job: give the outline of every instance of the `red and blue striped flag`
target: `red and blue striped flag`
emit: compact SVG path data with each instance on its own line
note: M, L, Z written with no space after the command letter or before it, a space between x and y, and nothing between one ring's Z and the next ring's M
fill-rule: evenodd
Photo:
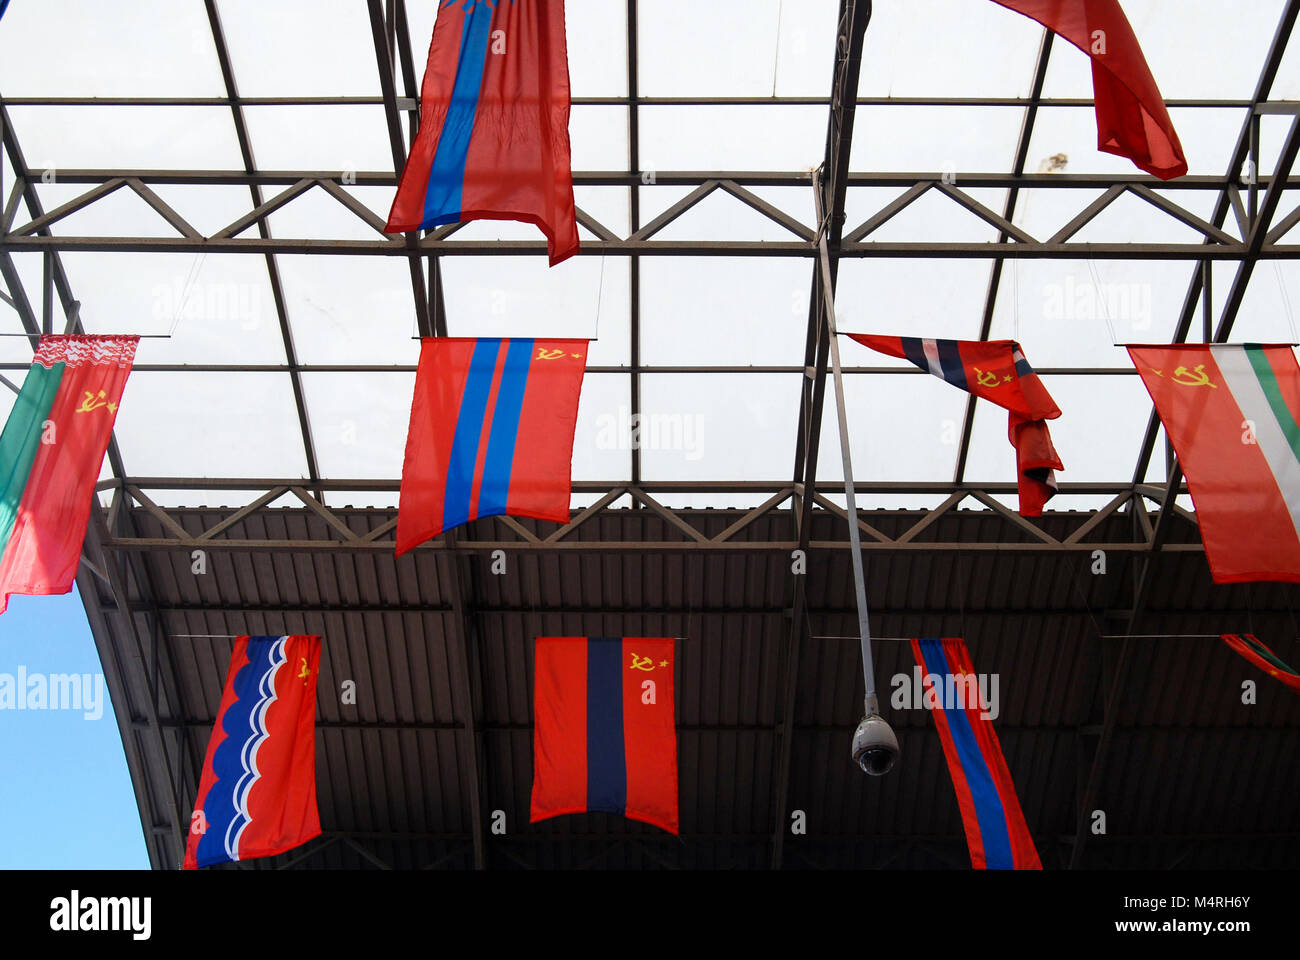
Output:
M472 338L425 338L422 342L402 474L396 542L397 556L446 530L476 519L509 514L563 523L569 521L573 441L588 344L588 340Z
M385 230L393 234L478 219L514 220L536 224L546 236L551 266L579 252L568 127L571 103L563 0L443 0L438 13L421 94L421 123L404 170Z
M1065 469L1052 443L1046 420L1058 418L1062 414L1023 354L1019 344L1014 340L966 341L848 333L848 337L878 352L910 361L913 365L971 394L1008 410L1008 439L1017 452L1017 473L1020 510L1022 516L1039 516L1048 500L1057 492L1056 470Z
M601 811L652 824L674 834L678 833L678 786L673 677L675 644L672 638L541 637L536 640L535 660L534 777L531 805L531 822L565 814Z
M984 717L974 670L964 641L956 638L912 640L913 654L923 673L928 703L932 696L937 708L932 710L954 786L974 869L1042 869L991 719ZM970 679L961 685L947 681L950 676Z
M243 636L236 639L221 702L207 750L187 840L184 869L195 869L220 863L277 855L320 835L315 776L315 729L316 687L321 649L320 636Z

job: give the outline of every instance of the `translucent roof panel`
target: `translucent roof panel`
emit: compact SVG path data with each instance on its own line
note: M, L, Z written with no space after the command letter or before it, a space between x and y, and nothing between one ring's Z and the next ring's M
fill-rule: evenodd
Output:
M950 480L955 468L967 396L935 377L919 374L904 373L874 376L845 375L844 388L854 479L865 482L925 478L934 481ZM818 481L840 482L844 478L836 407L828 386L827 404L823 413L818 470ZM863 505L875 504L875 495L865 495ZM856 348L855 353L872 353L864 348Z
M834 49L838 3L833 0L719 0L705 5L687 0L660 0L652 6L642 6L639 25L639 85L646 96L713 96L717 97L828 96L831 77L828 60Z
M811 263L801 259L709 258L658 258L642 263L642 296L643 360L650 365L787 365L801 363L806 333ZM751 385L747 378L739 386Z
M236 75L240 94L247 97L328 96L379 96L380 86L367 5L346 0L277 0L273 4L254 0L221 0L219 7L232 65Z
M307 476L307 465L288 374L273 373L215 373L180 376L136 370L128 381L114 430L124 459L135 476L247 477L251 475L290 478Z
M719 390L718 377L707 374L664 374L643 376L643 412L639 425L643 475L646 480L697 479L724 480L786 480L792 462L799 393L799 376L791 374L751 374L735 375L743 380L732 390ZM696 506L717 506L716 497L693 497ZM767 495L756 495L751 502L761 502ZM609 422L612 431L619 425Z
M216 168L242 169L237 139L229 111L214 107L194 106L15 106L8 109L29 168L51 172L56 179L58 168L204 169Z
M838 22L838 0L666 0L639 4L638 49L629 51L626 3L567 0L572 153L585 254L550 269L543 254L497 256L455 246L436 260L450 335L592 338L574 451L575 480L627 482L633 476L632 416L645 416L639 475L701 486L663 500L698 507L762 502L768 495L709 492L709 482L788 482L792 471L816 232L811 173L825 156ZM383 243L375 227L317 185L266 218L273 239L317 244L267 258L261 249L129 250L181 234L127 184L51 226L72 247L59 253L87 331L145 333L117 430L131 475L302 478L309 470L293 385L301 382L317 468L326 479L398 477L419 343L411 258L396 244L373 255L325 253L319 242ZM1044 29L988 0L916 0L874 4L863 52L843 230L848 235L918 183L943 177L963 198L934 185L840 258L835 318L841 330L966 339L981 336L995 259L950 245L998 243L1000 229L958 201L968 198L995 218L1004 214ZM25 0L12 4L0 30L0 87L9 116L45 211L78 198L115 174L135 172L205 238L248 214L254 204L204 2L119 1L109 10L88 0ZM1167 340L1174 335L1205 235L1130 191L1076 232L1077 256L1008 259L1002 267L987 336L1017 338L1066 413L1052 428L1072 481L1128 482L1152 406L1118 342ZM395 162L368 4L354 0L216 0L239 93L263 195L273 199L299 175L330 180L383 220L396 188L347 176L391 172ZM1150 184L1156 195L1205 220L1213 216L1285 0L1123 0L1197 175L1210 183ZM843 364L897 372L845 375L855 473L863 483L947 482L955 474L967 396L901 362L842 339ZM1012 221L1037 241L1046 241L1102 194L1107 179L1138 176L1130 161L1097 151L1089 57L1057 39L1028 141L1025 173L1063 173L1016 190ZM1213 263L1211 309L1217 325L1238 276L1249 277L1230 339L1297 340L1300 269L1268 252L1252 268L1226 256ZM1014 463L1002 411L978 403L964 476L975 482L1012 482ZM708 181L729 180L655 233L639 259L595 247L611 234L620 243ZM408 55L419 88L439 3L406 2ZM452 231L448 244L543 240L535 225L477 220ZM831 493L842 477L833 391L826 393L818 477ZM20 239L6 252L40 318L43 256ZM1274 111L1260 121L1262 173L1278 165L1294 116ZM1270 98L1300 98L1300 39L1285 54ZM26 337L0 337L0 360L17 379L32 355ZM1090 256L1085 244L1154 244L1165 258ZM208 98L207 104L38 103L57 98ZM922 506L933 497L893 491L863 493L862 506ZM400 56L393 65L404 150L412 105ZM0 301L0 333L22 331L18 309ZM393 495L347 493L329 503L391 504ZM655 373L661 367L739 367L725 372ZM288 372L281 307L299 367ZM871 244L927 244L928 250L876 251ZM1164 476L1163 437L1146 475ZM1300 192L1287 191L1277 216L1300 206ZM187 364L273 371L155 369ZM726 250L727 243L772 244L772 250ZM1222 230L1239 240L1238 219L1229 213ZM14 180L6 155L1 204ZM1189 339L1203 337L1198 302ZM109 237L113 253L86 248ZM630 70L640 102L628 102ZM415 262L426 283L430 257ZM271 263L284 297L276 304Z
M0 62L4 96L213 97L225 94L207 15L201 2L169 2L164 17L156 0L117 0L109 7L85 0L22 0L9 5L0 34Z
M972 3L968 0L914 0L905 4L875 3L865 40L859 95L877 97L1020 97L1028 95L1043 29L1032 21L989 3Z

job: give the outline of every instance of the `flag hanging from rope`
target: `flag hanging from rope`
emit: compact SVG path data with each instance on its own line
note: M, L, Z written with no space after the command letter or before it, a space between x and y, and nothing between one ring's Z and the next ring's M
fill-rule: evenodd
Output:
M37 352L0 437L0 583L0 613L12 594L44 595L69 593L76 576L96 484L139 338L133 337L66 335L45 335L40 338Z
M1013 340L965 341L847 333L851 339L874 350L903 359L965 391L1008 410L1008 439L1016 450L1018 486L1021 516L1038 516L1058 488L1054 471L1065 469L1052 443L1046 420L1058 418L1061 412L1024 356L1019 344Z
M974 869L1041 869L1041 864L1023 814L1000 744L980 697L977 679L964 641L956 638L911 640L914 659L923 672L927 701L936 703L932 711L955 790Z
M514 220L536 224L545 235L552 267L578 252L579 244L572 180L568 124L571 104L563 0L443 0L438 12L421 93L421 119L385 229L392 234L478 219Z
M1176 130L1136 37L1118 0L993 0L1000 5L1031 18L1086 53L1091 59L1099 150L1128 158L1139 168L1165 181L1185 174L1188 168Z
M1300 673L1280 659L1272 650L1257 639L1253 634L1237 635L1222 635L1223 641L1233 650L1260 669L1271 675L1296 692L1300 694Z
M315 715L321 641L319 636L243 636L236 638L221 702L207 750L187 840L183 869L195 869L223 862L273 856L300 845L320 835L315 776Z
M1271 580L1300 582L1300 371L1290 346L1251 344L1178 345L1129 345L1128 351L1150 395L1185 474L1213 579L1219 583Z
M422 342L406 448L399 503L396 554L400 556L422 542L470 520L508 514L564 523L569 519L572 452L580 393L586 362L588 340L472 338L425 338Z
M535 642L534 777L531 805L531 822L565 814L602 811L649 823L674 834L678 833L678 787L673 674L675 641L670 638L631 638L541 637Z

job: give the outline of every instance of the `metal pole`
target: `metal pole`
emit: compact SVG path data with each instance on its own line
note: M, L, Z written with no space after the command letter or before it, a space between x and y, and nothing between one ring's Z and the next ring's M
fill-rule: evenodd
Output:
M867 716L880 712L874 676L868 608L865 589L865 577L852 468L843 381L836 329L834 295L826 236L824 230L818 238L820 267L829 340L829 347L837 409L851 550L859 625ZM816 191L819 209L821 205L821 179L818 175Z

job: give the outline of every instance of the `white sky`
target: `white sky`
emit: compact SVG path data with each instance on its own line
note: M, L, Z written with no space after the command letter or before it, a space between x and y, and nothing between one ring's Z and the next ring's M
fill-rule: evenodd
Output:
M224 96L224 90L200 0L14 0L0 27L0 92L5 96ZM285 363L263 258L254 255L64 254L63 261L91 332L176 333L141 343L138 363ZM646 96L827 96L830 86L837 0L642 0L639 91ZM131 475L292 478L307 469L288 374L137 373L130 380L116 430ZM649 364L802 364L811 259L643 257L642 355ZM1188 262L1010 261L996 306L993 336L1018 338L1036 367L1132 367L1111 340L1169 339L1193 268ZM861 96L1027 96L1042 29L986 0L875 0L860 79ZM443 259L450 328L454 335L597 336L589 362L624 366L630 361L628 258L586 255L549 270L543 257ZM641 395L646 414L685 417L691 442L642 452L644 480L789 480L799 388L797 374L646 374ZM380 91L365 0L220 0L232 60L243 96L377 96ZM10 115L33 168L242 168L229 109L222 107L14 107ZM300 362L415 364L414 312L407 260L398 257L278 256ZM1249 99L1283 5L1282 0L1125 0L1124 4L1166 98ZM818 164L824 151L825 106L642 107L640 170L801 171ZM850 376L847 389L855 471L860 480L937 481L952 478L966 396L928 376ZM842 329L943 337L977 337L991 261L845 259L837 299ZM851 163L854 172L919 170L969 172L1010 171L1023 108L859 107ZM331 479L399 477L414 374L306 373L303 379L321 473ZM1151 405L1135 375L1045 378L1065 415L1051 427L1069 481L1129 481ZM391 170L387 125L379 105L247 108L255 156L264 170ZM626 94L624 5L610 0L567 0L570 70L576 98ZM626 375L588 374L575 444L575 480L628 480L631 456L607 437L631 401ZM1128 161L1097 152L1092 109L1050 108L1039 111L1027 166L1065 152L1070 173L1133 173ZM1233 340L1295 340L1300 266L1261 263L1238 316ZM872 236L873 240L995 240L994 229L933 190ZM789 240L793 235L719 191L661 233L658 238ZM575 106L571 126L575 171L628 169L627 108ZM1193 174L1223 175L1244 115L1242 109L1172 109ZM374 232L317 189L269 217L275 237L375 239ZM174 231L126 189L58 223L58 234L172 236ZM1076 237L1096 241L1197 240L1195 232L1127 195ZM246 188L155 186L155 191L205 234L249 211ZM978 482L1015 481L1003 411L979 405L965 478ZM1014 222L1040 239L1052 235L1099 192L1022 190ZM1088 58L1059 40L1048 65L1047 97L1090 97ZM628 188L578 187L578 205L616 232L627 234ZM408 0L417 73L422 74L436 0ZM753 191L812 227L811 190L786 187ZM862 222L902 189L851 189L847 230ZM1300 40L1293 40L1270 99L1300 98ZM833 404L827 402L819 478L841 478ZM529 225L477 221L458 238L538 238ZM640 186L644 223L692 188ZM1263 119L1263 169L1271 170L1290 117ZM47 210L87 190L56 179L38 188ZM764 500L711 494L665 498L671 503L718 506ZM890 366L895 362L845 341L845 365ZM382 218L393 188L347 188ZM40 295L39 255L16 255L32 300ZM1208 219L1214 194L1170 191L1170 197ZM31 360L27 340L0 337L0 363ZM1223 262L1213 272L1216 316L1237 265ZM865 497L864 506L930 505L940 498ZM224 494L158 495L163 503L239 501ZM1084 300L1097 281L1112 300L1105 316ZM970 194L1001 213L1003 191L971 188ZM395 495L337 497L333 502L392 504ZM19 331L17 315L0 303L0 331ZM1157 446L1150 477L1163 476L1163 444ZM1300 191L1289 192L1280 214L1300 204ZM1058 497L1056 507L1097 503ZM13 401L0 390L0 416Z

